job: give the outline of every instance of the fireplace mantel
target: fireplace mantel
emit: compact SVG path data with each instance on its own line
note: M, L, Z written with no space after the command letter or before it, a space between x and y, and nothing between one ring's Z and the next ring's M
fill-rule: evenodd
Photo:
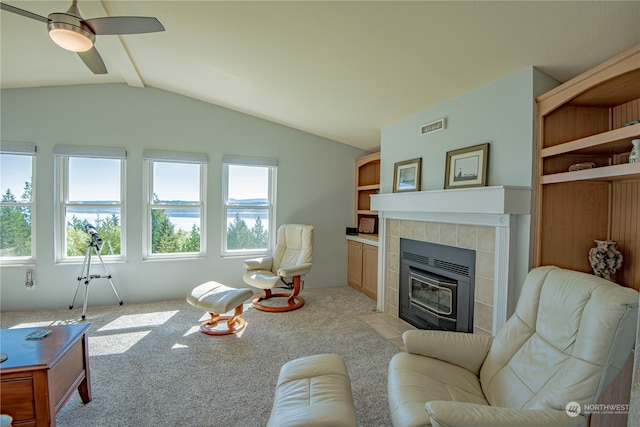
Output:
M509 215L530 215L531 201L531 188L527 187L503 186L493 186L489 187L480 187L400 193L392 193L371 195L371 210L377 210L381 217L388 218L470 224L509 227Z
M386 237L387 220L425 221L430 222L495 227L495 248L493 314L493 335L505 324L508 315L513 309L509 293L513 286L514 270L515 229L518 216L530 215L532 192L530 187L502 186L492 186L442 190L379 194L371 196L371 209L378 211L379 220L379 266L386 266L388 243ZM387 285L383 267L378 270L378 294L377 309L385 312Z

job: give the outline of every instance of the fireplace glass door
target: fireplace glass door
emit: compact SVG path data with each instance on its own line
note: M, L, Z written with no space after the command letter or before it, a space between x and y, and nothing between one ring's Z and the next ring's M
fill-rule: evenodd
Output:
M426 272L419 272L412 268L409 275L410 286L409 289L411 302L441 317L455 318L455 307L457 282L440 276L430 274Z

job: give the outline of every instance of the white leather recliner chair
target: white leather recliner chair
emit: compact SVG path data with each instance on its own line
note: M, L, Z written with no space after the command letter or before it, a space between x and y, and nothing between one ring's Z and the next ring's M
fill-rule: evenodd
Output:
M260 310L272 312L292 311L302 307L306 301L298 295L302 288L302 278L311 270L312 262L312 252L314 229L312 225L286 224L279 227L277 234L276 245L271 256L250 259L244 261L245 271L243 278L248 285L263 289L263 296L253 299L253 306ZM280 297L287 298L286 304L268 303L262 303L266 300ZM283 287L292 291L291 293L273 293L272 288Z
M621 370L629 356L637 333L639 292L588 274L554 267L541 267L532 270L527 276L514 314L495 337L454 332L415 330L405 332L403 336L407 352L395 355L389 364L388 397L394 426L521 426L586 426L588 420L583 408L597 403L600 397Z

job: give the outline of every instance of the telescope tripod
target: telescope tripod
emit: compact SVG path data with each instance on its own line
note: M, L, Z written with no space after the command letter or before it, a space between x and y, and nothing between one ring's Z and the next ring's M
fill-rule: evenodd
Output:
M69 310L73 309L80 285L84 280L85 289L82 316L82 320L85 320L89 289L90 282L94 279L100 279L107 278L114 293L120 305L123 305L123 301L121 300L111 279L112 277L102 259L100 254L101 246L94 239L87 248L81 271L77 278L78 282L71 305L69 306ZM92 257L92 250L98 258L106 275L90 274L91 261Z

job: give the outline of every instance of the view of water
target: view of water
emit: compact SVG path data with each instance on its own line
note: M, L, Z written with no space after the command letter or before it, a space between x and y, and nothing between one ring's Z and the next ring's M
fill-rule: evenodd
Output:
M199 211L195 209L168 209L164 211L171 222L175 227L176 231L181 230L190 232L194 224L198 227L200 227ZM114 214L119 214L119 209L102 209L97 211L87 208L76 208L67 210L67 222L71 222L71 218L75 216L81 221L85 220L89 223L95 226L97 218L104 219L111 217ZM240 210L241 217L250 229L254 226L257 218L260 217L265 227L268 220L264 211L258 210ZM231 210L227 219L227 224L231 224L234 221L236 210Z

